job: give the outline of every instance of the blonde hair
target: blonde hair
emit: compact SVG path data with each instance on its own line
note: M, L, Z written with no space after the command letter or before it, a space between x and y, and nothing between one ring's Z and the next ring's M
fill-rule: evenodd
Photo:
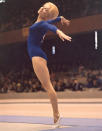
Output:
M53 19L57 17L58 17L59 13L59 11L56 5L50 2L48 2L44 4L50 4L51 7L49 15L50 18Z

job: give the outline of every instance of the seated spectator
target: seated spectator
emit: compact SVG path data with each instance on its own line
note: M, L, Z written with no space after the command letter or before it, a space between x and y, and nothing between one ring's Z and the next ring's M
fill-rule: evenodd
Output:
M37 91L45 91L41 86L40 82L39 82L37 79L35 84L36 84Z
M10 91L15 91L16 89L16 82L13 81L11 86L9 88Z
M97 83L98 87L101 87L102 85L102 77L101 79L99 75L96 75Z
M83 89L81 83L79 83L77 79L73 79L72 82L71 87L73 92L74 91L79 91L77 90L83 91Z
M65 87L65 85L63 81L61 80L57 81L57 82L55 90L58 91L64 91Z
M81 65L80 64L78 72L81 77L84 77L85 76L84 67L85 66Z
M86 86L89 88L92 88L93 86L93 82L91 77L89 77L88 79L87 77L87 82Z
M7 93L8 91L8 84L5 82L3 86L2 94L3 93Z
M31 91L33 92L37 92L38 90L35 83L33 83L32 86Z
M29 92L30 87L29 82L30 81L24 80L23 84L24 90L25 92Z
M19 92L17 93L22 92L24 91L24 88L21 83L19 79L18 82L16 85L16 92Z

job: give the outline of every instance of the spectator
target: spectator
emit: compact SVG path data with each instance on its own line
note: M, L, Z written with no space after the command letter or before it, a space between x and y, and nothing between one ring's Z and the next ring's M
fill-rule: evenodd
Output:
M71 87L73 92L74 91L79 91L77 90L83 91L82 85L79 83L77 79L73 79L72 82Z
M17 93L22 92L24 91L24 89L19 79L18 82L16 85L16 90L15 88L16 92L19 92Z
M64 66L62 64L62 67L58 65L59 69L61 70L57 70L56 75L53 70L57 68L57 65L54 65L53 63L53 69L51 65L50 66L51 70L52 68L52 74L51 79L53 86L54 87L56 91L65 91L66 89L69 90L75 91L79 90L83 90L87 88L100 88L102 91L102 75L101 70L87 70L84 66L85 76L79 77L81 75L74 75L79 73L77 69L77 71L70 68L70 71L68 71L67 66L65 67L67 70L67 72L64 72L63 69ZM8 72L4 71L6 70L1 70L2 72L0 74L0 93L6 92L5 93L12 91L21 92L28 92L33 91L31 92L41 91L45 91L41 86L41 85L37 78L33 73L33 72L34 71L29 68L23 66L23 70L22 68L20 71L17 69L16 68L11 70ZM78 70L78 67L77 68ZM5 73L2 73L3 72Z

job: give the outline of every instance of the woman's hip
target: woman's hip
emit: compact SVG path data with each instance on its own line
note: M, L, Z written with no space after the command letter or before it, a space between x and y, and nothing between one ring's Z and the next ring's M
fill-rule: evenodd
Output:
M33 57L36 56L34 57L38 56L43 58L47 60L47 56L45 52L40 48L36 48L32 47L34 48L28 49L28 53L31 59L33 58L31 57Z

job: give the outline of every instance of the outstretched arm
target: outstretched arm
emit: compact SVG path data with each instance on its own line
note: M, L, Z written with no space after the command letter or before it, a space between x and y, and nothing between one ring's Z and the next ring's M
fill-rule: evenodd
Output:
M51 24L61 21L61 16L60 16L55 19L46 21L50 24Z
M61 30L57 29L56 32L57 34L60 38L61 39L64 41L65 40L67 40L71 42L71 39L73 39L69 36L63 33Z
M61 17L61 24L64 25L64 24L68 26L69 26L70 22L71 21L67 19L62 16Z
M50 24L51 24L61 21L61 24L64 25L65 24L69 26L70 23L71 22L62 16L60 16L55 19L46 21Z
M44 26L48 29L46 30L49 30L57 34L60 38L61 39L64 41L65 40L71 41L72 38L68 36L65 34L55 26L47 23L47 21L45 25L47 26Z

